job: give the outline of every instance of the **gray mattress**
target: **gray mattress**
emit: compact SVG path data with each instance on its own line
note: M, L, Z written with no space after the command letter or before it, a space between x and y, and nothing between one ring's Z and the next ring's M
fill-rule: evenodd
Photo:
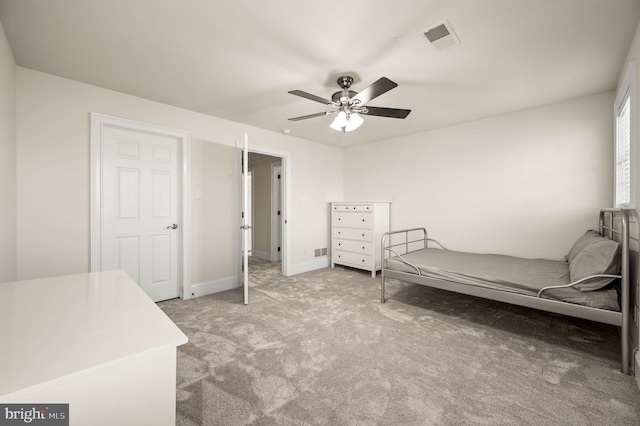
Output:
M439 280L466 284L533 296L543 287L566 284L570 283L568 262L539 259L526 259L503 255L470 253L428 248L402 255L403 259L419 267L423 276ZM611 285L604 289L596 291L582 292L573 288L546 290L541 297L612 311L620 311L617 290ZM416 274L416 270L395 257L386 260L385 269Z

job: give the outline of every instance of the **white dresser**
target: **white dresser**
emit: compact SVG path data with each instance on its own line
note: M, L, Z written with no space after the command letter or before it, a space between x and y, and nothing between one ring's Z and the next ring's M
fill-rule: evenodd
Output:
M331 224L332 229L331 268L338 264L371 271L372 277L376 277L376 271L381 269L381 239L383 234L389 231L390 217L390 202L381 201L373 202L331 202L332 217Z

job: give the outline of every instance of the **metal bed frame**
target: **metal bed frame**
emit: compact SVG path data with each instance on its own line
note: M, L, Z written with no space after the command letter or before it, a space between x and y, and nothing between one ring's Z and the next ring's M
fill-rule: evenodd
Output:
M622 370L623 374L630 374L629 353L630 290L629 259L629 211L625 209L601 209L599 219L599 231L601 235L619 241L621 245L621 274L609 277L620 278L620 312L589 307L540 297L544 291L558 286L542 288L536 296L531 296L461 283L430 278L422 275L419 268L403 259L402 255L428 247L431 241L446 250L442 245L428 236L425 228L414 228L395 231L385 233L382 238L381 265L381 303L385 303L385 279L389 278L502 302L612 325L620 327L621 335ZM410 273L391 270L386 268L386 261L392 255L417 271ZM620 223L620 229L615 229L616 222ZM575 285L579 282L574 282L563 287ZM409 237L421 233L422 237Z

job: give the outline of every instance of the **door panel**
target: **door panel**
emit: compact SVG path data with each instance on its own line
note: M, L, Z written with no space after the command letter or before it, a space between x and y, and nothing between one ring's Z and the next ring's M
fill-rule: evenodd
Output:
M249 195L248 162L248 135L245 133L242 150L242 203L241 207L242 215L242 225L241 229L242 239L241 255L242 261L242 279L244 298L244 305L248 304L249 300L249 266L248 262L249 252L249 234L251 227L248 212Z
M179 273L178 263L180 230L170 228L174 224L179 224L179 174L178 141L176 137L156 134L130 129L104 126L102 133L101 263L101 269L124 269L155 302L179 296Z
M119 237L117 240L117 259L118 257L117 269L123 269L137 282L139 282L139 277L140 259L139 257L140 241L139 237Z
M169 218L171 215L171 174L166 172L156 172L158 171L152 173L153 179L153 218Z
M139 171L136 169L129 169L117 168L118 178L118 183L119 187L117 192L119 213L119 219L139 219Z

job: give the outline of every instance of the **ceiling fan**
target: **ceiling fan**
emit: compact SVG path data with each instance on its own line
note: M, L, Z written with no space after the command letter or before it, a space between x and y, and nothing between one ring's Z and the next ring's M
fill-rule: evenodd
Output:
M364 115L405 119L412 110L369 106L365 106L368 102L399 85L385 77L379 79L358 93L349 89L354 80L351 76L346 75L338 78L337 83L342 90L335 92L330 100L299 90L288 91L288 93L321 103L334 108L333 110L293 118L289 118L290 121L296 121L338 113L330 127L335 130L345 132L354 130L360 126L364 121L360 114Z

